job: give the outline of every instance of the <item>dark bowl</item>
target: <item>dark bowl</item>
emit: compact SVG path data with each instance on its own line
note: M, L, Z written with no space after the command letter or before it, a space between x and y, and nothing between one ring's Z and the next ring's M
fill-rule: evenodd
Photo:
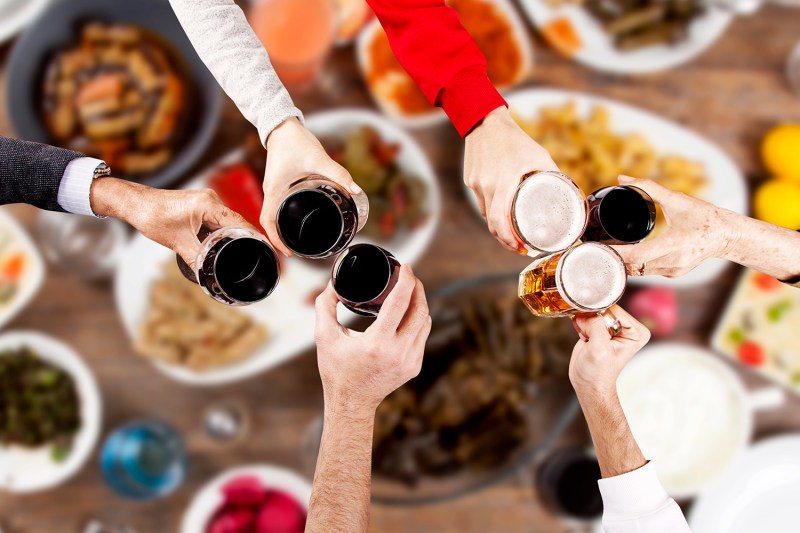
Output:
M17 41L11 53L7 70L7 105L15 134L22 139L44 143L53 143L52 139L43 121L41 110L41 89L45 66L52 53L75 42L79 36L78 31L81 24L90 21L133 24L151 31L170 46L185 68L189 85L193 92L195 105L188 111L193 122L177 147L172 159L158 171L142 176L113 175L157 187L166 186L174 182L200 158L214 135L222 107L222 91L214 78L199 58L166 0L63 0L52 5L33 23Z

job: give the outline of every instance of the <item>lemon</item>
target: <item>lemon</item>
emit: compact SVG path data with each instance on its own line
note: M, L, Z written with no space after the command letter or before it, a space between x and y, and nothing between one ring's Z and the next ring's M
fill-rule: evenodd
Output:
M783 180L773 179L761 185L756 192L754 202L754 209L756 217L766 222L795 230L800 229L800 184Z
M800 184L800 124L784 124L772 128L763 139L761 149L762 157L765 165L770 172L778 178L788 180Z

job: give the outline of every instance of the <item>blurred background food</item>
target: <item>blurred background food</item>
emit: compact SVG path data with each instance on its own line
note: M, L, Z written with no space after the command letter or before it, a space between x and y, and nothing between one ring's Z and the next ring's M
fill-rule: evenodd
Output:
M438 320L422 375L381 405L373 490L372 528L378 531L529 531L564 533L574 530L545 504L536 482L539 462L568 446L591 452L587 431L564 371L574 335L567 321L534 321L517 313L514 278L529 260L502 251L462 194L463 144L441 113L430 107L396 61L364 1L253 0L241 2L306 116L306 124L372 193L371 239L381 239L381 220L395 221L386 245L424 280ZM46 275L36 247L50 250L52 242L37 230L30 248L0 245L0 268L20 250L26 254L17 288L9 275L1 292L14 294L0 309L12 327L46 331L78 347L104 392L103 411L65 355L30 344L42 359L73 376L84 413L71 455L55 464L48 453L23 458L0 445L0 485L13 491L66 484L39 495L0 497L0 525L6 533L81 532L88 521L127 525L141 532L205 533L215 514L228 516L221 487L225 480L256 475L264 489L291 495L300 508L306 506L312 473L304 443L318 428L322 397L313 346L313 296L327 284L328 270L288 258L277 291L260 305L226 311L221 322L197 288L164 272L175 261L173 253L137 235L111 263L117 265L113 285L57 258ZM766 6L753 17L736 17L707 3L684 24L679 41L624 50L584 4L548 5L545 0L457 0L453 3L488 58L490 75L497 85L516 89L506 95L517 118L569 168L587 192L613 181L617 172L640 173L727 207L796 228L796 125L800 123L800 103L783 75L797 38L791 7ZM130 176L148 184L211 188L255 226L260 220L265 154L261 141L220 89L192 49L166 1L59 0L0 52L0 134L54 142L43 115L46 66L81 42L86 23L139 28L142 36L127 53L158 48L174 63L162 75L177 76L192 99L173 109L193 126L174 130L183 141L159 145L171 154L157 171ZM752 415L754 442L800 431L800 396L794 393L793 338L780 341L797 320L776 280L760 279L763 293L740 302L734 296L742 269L724 264L670 282L654 276L643 279L651 287L630 287L624 303L664 341L692 344L706 359L728 365L750 392L774 385L790 392L784 405ZM142 505L115 496L90 457L101 423L104 436L141 417L157 417L184 440L189 460L173 494ZM685 390L659 395L649 412L690 414L656 419L678 431L704 420L715 430L736 417L737 398L708 399L703 381L682 388L697 392L704 407L686 411ZM214 406L234 404L249 427L242 437L223 442L208 434L206 415ZM2 215L31 231L39 217L35 210L14 206L0 210L0 236L10 227L11 244L25 242ZM711 431L688 451L723 457L735 448L733 437L711 438ZM258 344L231 354L222 334L240 327L263 336ZM612 3L602 5L662 16L645 22L661 25L671 4ZM690 515L700 506L716 517L732 512L711 499L686 497L679 502ZM130 61L115 76L156 104L162 93L144 91ZM267 461L301 472L296 493L278 472L242 466ZM783 513L763 514L751 531L781 531ZM103 238L76 224L75 241L105 249ZM706 351L716 324L730 344ZM88 44L93 53L111 57L126 47ZM146 357L136 357L144 325L150 329ZM263 512L262 502L248 508L246 528ZM657 391L648 378L634 380L638 392ZM788 506L767 483L768 502ZM79 473L74 478L50 471L27 484L45 468ZM66 76L63 85L76 91L84 80ZM149 364L161 352L177 364ZM486 277L512 273L506 281L488 284ZM202 297L195 303L173 281ZM719 520L707 531L730 533ZM88 77L110 79L105 66ZM680 466L681 458L671 453L664 461ZM9 19L0 15L0 39ZM752 508L741 503L736 517ZM281 526L278 515L265 526ZM148 446L146 458L162 448Z

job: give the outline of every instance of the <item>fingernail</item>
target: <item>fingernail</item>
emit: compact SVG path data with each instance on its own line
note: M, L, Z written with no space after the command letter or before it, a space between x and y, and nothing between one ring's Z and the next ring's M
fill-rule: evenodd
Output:
M363 191L354 181L350 186L350 191L355 194L359 194L363 192Z
M636 180L635 179L635 178L625 175L619 175L617 180L621 183L630 183Z

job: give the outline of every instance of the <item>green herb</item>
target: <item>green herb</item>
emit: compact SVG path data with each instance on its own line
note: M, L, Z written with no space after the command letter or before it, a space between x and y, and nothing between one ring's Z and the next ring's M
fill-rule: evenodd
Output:
M743 329L739 328L734 328L729 333L729 340L735 344L739 344L745 341L746 335Z
M776 303L767 309L767 313L768 319L772 322L776 322L780 321L783 316L792 308L793 304L792 299L785 299Z
M792 377L792 383L796 386L800 387L800 371L796 372L795 372Z

